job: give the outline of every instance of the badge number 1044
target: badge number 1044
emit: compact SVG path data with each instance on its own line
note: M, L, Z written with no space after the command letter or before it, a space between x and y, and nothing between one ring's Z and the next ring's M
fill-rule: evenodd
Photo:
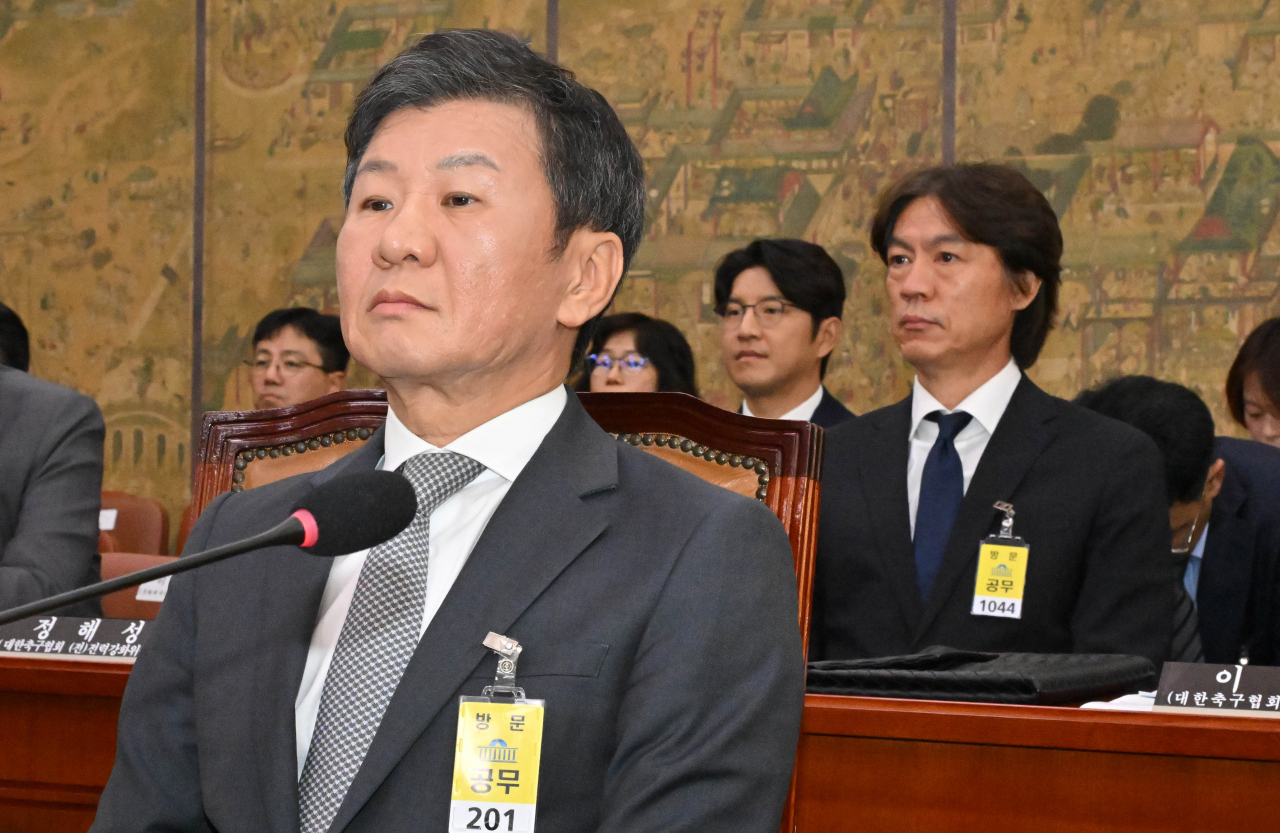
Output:
M975 615L1020 619L1029 551L1028 547L988 541L981 544L973 602L971 613Z

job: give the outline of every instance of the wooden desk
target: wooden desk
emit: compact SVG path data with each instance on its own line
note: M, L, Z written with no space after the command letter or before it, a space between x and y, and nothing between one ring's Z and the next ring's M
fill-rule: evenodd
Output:
M806 700L796 784L797 833L890 832L1051 833L1058 831L1271 831L1280 827L1280 720L1205 717L809 695ZM84 833L113 762L119 702L130 665L0 657L0 831L7 833Z
M0 831L7 833L83 833L88 829L114 760L119 706L131 666L124 664L0 656Z
M1233 718L807 695L797 775L796 828L801 833L947 831L991 833L1053 833L1060 831L1267 831L1280 830L1280 720Z

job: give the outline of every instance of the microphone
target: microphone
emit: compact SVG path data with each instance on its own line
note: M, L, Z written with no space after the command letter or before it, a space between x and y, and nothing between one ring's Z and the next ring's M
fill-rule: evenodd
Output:
M263 533L167 563L90 585L0 612L0 626L5 624L156 579L183 572L239 554L272 546L297 545L310 554L322 557L335 557L371 548L396 536L412 522L417 510L417 499L413 488L402 475L386 471L365 471L337 478L314 489L301 500L288 518Z

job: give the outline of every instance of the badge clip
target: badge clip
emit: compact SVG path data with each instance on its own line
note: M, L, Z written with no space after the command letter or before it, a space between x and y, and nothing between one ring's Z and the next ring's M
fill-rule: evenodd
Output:
M1013 526L1015 513L1013 505L1007 502L998 501L994 503L994 508L1004 513L1005 517L1001 523L1001 529L998 537L1002 539L1010 539L1014 538L1013 531Z
M523 647L517 641L505 636L490 631L482 643L499 656L494 684L483 689L481 696L490 697L497 695L513 697L519 700L525 699L525 690L515 685L517 662Z

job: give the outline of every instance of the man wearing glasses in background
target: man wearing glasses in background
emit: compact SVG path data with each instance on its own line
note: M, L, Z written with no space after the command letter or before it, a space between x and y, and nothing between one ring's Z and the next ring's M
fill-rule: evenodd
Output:
M258 323L253 336L254 357L246 362L251 371L255 409L293 406L341 390L345 381L349 354L344 342L338 317L322 314L312 308L289 308L276 310L268 314Z
M822 381L830 356L840 341L846 291L840 266L819 246L795 239L763 239L728 254L717 268L715 279L716 310L722 321L721 336L722 360L730 378L745 393L741 413L765 418L812 421L827 430L855 416L823 387Z

